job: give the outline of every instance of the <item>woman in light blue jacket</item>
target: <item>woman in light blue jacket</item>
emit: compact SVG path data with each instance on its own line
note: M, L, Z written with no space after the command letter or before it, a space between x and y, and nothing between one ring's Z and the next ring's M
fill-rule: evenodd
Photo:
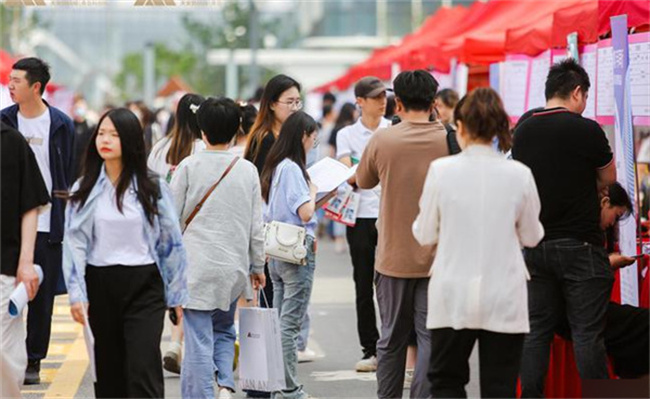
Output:
M187 302L186 273L186 257L177 216L169 189L165 182L148 171L142 130L136 116L124 107L110 111L101 118L86 152L82 178L74 186L67 211L65 237L63 248L63 268L74 320L82 324L88 321L95 338L96 397L127 398L164 397L164 386L160 348L165 310L169 307L179 321L182 317L181 306Z

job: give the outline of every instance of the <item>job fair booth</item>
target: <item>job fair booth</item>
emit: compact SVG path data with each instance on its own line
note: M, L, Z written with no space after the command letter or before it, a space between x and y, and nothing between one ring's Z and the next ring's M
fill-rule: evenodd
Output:
M619 223L615 249L626 255L644 254L635 264L616 271L616 280L611 299L615 303L648 309L650 294L650 277L648 271L650 248L650 34L648 27L650 19L650 0L612 1L594 0L533 1L493 0L486 2L475 2L469 7L442 8L427 19L419 30L403 38L399 44L376 50L367 60L349 69L345 75L318 88L317 92L349 90L362 76L373 75L389 82L399 71L420 68L429 70L438 80L441 88L453 88L461 95L476 87L489 85L498 91L514 126L524 112L545 105L544 89L546 76L551 65L568 57L576 58L589 74L591 85L586 109L583 116L597 121L604 129L614 152L619 182L635 201L635 214ZM570 338L559 334L554 339L545 395L552 398L582 398L582 386L577 372ZM644 331L635 330L634 320L620 320L622 333L644 341L647 353L647 319ZM623 357L610 360L610 378L634 378L639 376L625 374L627 360ZM645 356L649 353L633 354L629 357Z

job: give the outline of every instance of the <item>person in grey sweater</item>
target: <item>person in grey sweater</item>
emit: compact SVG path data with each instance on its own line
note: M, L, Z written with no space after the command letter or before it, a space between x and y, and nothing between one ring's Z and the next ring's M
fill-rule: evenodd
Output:
M253 164L228 152L228 145L238 130L241 118L239 107L229 98L209 98L201 104L197 112L198 123L207 149L187 158L180 163L172 179L171 188L184 232L183 240L188 256L187 280L190 299L184 309L183 318L185 333L185 354L181 369L181 384L182 396L188 398L214 398L213 379L216 370L219 389L218 398L230 398L235 389L233 370L235 334L234 320L237 298L244 293L250 294L251 282L254 290L265 286L262 209L260 185L257 170ZM203 203L189 224L188 219L198 205L217 181L221 181Z

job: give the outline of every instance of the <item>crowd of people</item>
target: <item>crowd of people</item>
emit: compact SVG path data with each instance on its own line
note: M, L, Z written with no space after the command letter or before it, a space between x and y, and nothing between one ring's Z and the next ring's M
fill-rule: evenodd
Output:
M401 398L406 384L412 398L466 397L470 355L478 340L482 397L516 397L519 379L522 397L543 397L552 339L558 333L572 340L581 379L607 379L608 354L620 376L639 377L648 372L648 311L609 303L614 270L636 261L605 247L605 231L634 212L631 198L616 181L616 168L606 135L597 123L582 117L590 85L587 73L572 58L551 66L546 83L546 107L525 114L514 129L496 91L479 87L461 98L451 89L440 90L434 77L425 70L403 71L392 82L393 97L380 79L368 75L354 85L355 102L336 108L334 95L325 95L320 122L302 111L301 84L287 75L276 75L265 85L258 107L223 97L183 94L168 125L150 123L153 117L139 101L105 110L92 130L75 107L74 120L42 99L50 67L38 58L25 58L13 65L9 88L15 105L2 110L2 397L20 397L20 384L39 384L41 361L47 357L55 295L68 291L73 320L90 327L95 337L95 397L164 397L163 369L180 374L183 398L230 398L237 389L233 370L237 343L235 320L239 301L254 301L254 291L263 290L267 300L258 304L278 309L286 388L274 392L246 391L247 396L298 399L310 397L298 376L298 362L314 359L308 344L310 326L309 309L319 240L327 229L344 251L346 240L352 262L360 357L354 367L357 372L376 372L378 398ZM300 265L265 254L264 223L275 222L303 228L305 256ZM322 199L306 168L327 155L357 170L341 189ZM360 196L353 224L324 223L321 209L330 198L350 189ZM22 318L10 318L6 311L11 289L24 282L30 300L25 335ZM159 347L166 318L172 323L172 341L163 356ZM41 284L34 265L42 266L44 278Z

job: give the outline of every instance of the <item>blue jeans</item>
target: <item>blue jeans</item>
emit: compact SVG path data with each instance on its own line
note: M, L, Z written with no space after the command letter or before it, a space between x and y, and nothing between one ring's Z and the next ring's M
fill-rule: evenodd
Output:
M228 313L221 310L205 311L183 309L183 322L185 338L185 350L181 370L181 389L183 398L199 398L214 399L214 373L217 372L217 382L220 387L228 388L234 392L235 388L233 369L235 350L236 333L234 325L234 317L236 306L236 301L231 304Z
M300 333L297 339L297 351L305 351L308 345L309 336L310 330L310 322L309 309L306 310L301 326Z
M303 266L279 261L272 258L269 264L269 268L274 287L274 307L279 309L286 384L287 388L282 391L274 392L272 396L277 399L281 398L290 399L300 399L308 397L297 380L297 341L307 310L313 284L315 266L314 237L307 236L307 264Z
M606 354L603 335L608 305L614 279L608 257L604 248L573 239L560 239L542 242L535 248L525 250L524 255L531 277L528 283L528 295L530 326L531 331L525 338L520 372L522 389L522 397L543 397L545 379L549 362L550 345L557 325L567 318L571 329L576 363L581 379L607 379Z

